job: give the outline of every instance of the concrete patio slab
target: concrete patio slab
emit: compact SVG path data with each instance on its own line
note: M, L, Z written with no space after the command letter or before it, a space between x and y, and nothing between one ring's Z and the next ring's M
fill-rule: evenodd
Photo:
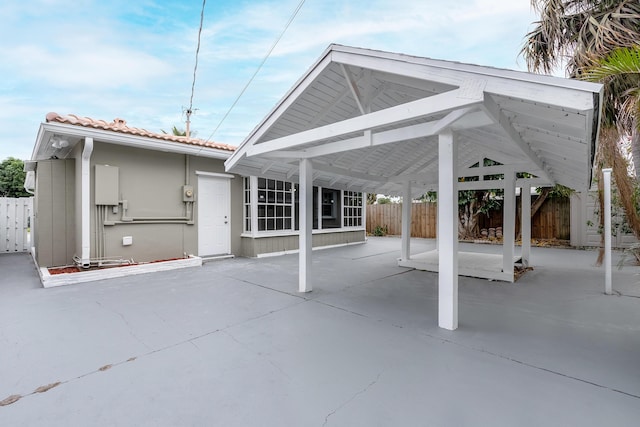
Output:
M398 267L399 238L371 238L367 244L313 252L314 291L308 294L297 294L297 255L260 259L234 259L205 263L203 267L133 276L49 289L41 288L36 270L29 255L2 255L0 263L0 401L10 396L22 396L14 403L0 406L0 425L47 426L201 426L423 426L499 426L636 425L640 415L640 295L638 267L628 266L613 272L615 296L604 296L604 270L594 266L597 252L547 248L532 248L532 270L513 283L460 277L460 328L452 333L437 327L437 274ZM412 251L421 252L434 248L433 240L412 240ZM472 250L498 254L501 247L474 245ZM35 389L58 384L38 394Z

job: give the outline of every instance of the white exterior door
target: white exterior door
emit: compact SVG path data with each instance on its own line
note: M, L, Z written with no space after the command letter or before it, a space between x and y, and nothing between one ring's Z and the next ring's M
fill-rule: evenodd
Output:
M230 210L230 178L204 175L198 175L198 254L202 256L230 254L230 231L231 227Z

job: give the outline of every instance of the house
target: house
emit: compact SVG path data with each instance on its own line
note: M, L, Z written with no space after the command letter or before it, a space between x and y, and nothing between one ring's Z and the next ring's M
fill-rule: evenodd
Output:
M26 162L27 178L24 186L34 192L34 235L32 252L39 268L75 265L84 268L170 260L233 256L258 256L297 250L298 202L295 182L225 173L224 162L236 149L232 146L198 139L151 132L129 126L121 118L110 122L72 115L49 113L39 129L31 160ZM337 245L365 241L362 194L317 187L315 246Z

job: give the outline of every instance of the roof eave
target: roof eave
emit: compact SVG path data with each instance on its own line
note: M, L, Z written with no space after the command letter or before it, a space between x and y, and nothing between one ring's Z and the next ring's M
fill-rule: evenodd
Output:
M331 61L330 54L340 45L331 44L325 50L306 72L296 82L275 105L264 118L249 134L225 163L225 168L229 171L242 157L245 153L246 147L254 142L262 136L270 127L269 123L275 121L282 113L288 105L287 100L296 99L296 93L305 89L315 78Z
M50 122L45 123L41 123L31 160L43 160L37 156L43 152L44 147L47 142L45 137L50 134L61 134L81 138L89 137L101 142L159 151L190 155L224 160L228 159L234 152L210 147L194 145L170 141L166 141L154 138L132 135L106 130L84 127L76 125Z

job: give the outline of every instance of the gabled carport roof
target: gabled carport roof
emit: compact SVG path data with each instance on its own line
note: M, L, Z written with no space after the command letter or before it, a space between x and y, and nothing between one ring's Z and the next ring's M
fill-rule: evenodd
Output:
M579 190L588 188L596 145L602 93L602 85L569 79L331 44L319 59L251 133L226 163L227 171L245 175L254 175L297 182L299 158L312 159L314 185L357 191L391 194L400 194L405 182L410 182L414 195L438 187L437 133L451 129L458 147L458 165L461 170L489 157L516 172L529 172L549 184L558 183Z

